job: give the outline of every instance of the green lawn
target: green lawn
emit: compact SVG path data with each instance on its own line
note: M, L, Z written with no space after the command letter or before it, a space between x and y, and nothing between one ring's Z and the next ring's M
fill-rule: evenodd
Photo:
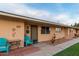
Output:
M79 56L79 43L78 43L76 44L75 44L68 48L54 55L55 56Z

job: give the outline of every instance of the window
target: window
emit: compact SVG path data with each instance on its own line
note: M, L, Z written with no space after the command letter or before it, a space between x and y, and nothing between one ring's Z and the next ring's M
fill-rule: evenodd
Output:
M49 27L41 27L41 34L49 34L50 32Z
M56 32L61 32L61 28L59 27L57 27L56 30Z

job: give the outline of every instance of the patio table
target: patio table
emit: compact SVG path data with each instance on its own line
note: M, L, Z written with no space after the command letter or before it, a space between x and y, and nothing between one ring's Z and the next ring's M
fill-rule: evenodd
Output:
M18 39L14 40L8 40L9 44L10 42L11 48L12 49L14 49L19 48L21 40L16 40Z

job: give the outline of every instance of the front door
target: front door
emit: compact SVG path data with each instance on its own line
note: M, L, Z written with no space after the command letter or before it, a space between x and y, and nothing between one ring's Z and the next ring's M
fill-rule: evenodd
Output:
M32 39L34 44L38 42L38 30L37 26L31 26L31 39Z

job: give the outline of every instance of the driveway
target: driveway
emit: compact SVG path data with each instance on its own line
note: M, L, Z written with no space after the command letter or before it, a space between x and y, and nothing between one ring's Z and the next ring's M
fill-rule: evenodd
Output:
M35 47L39 47L41 49L38 51L27 55L30 56L51 56L67 48L79 42L79 38L75 38L71 40L60 44L54 46L54 45L43 43L39 43L34 45Z

